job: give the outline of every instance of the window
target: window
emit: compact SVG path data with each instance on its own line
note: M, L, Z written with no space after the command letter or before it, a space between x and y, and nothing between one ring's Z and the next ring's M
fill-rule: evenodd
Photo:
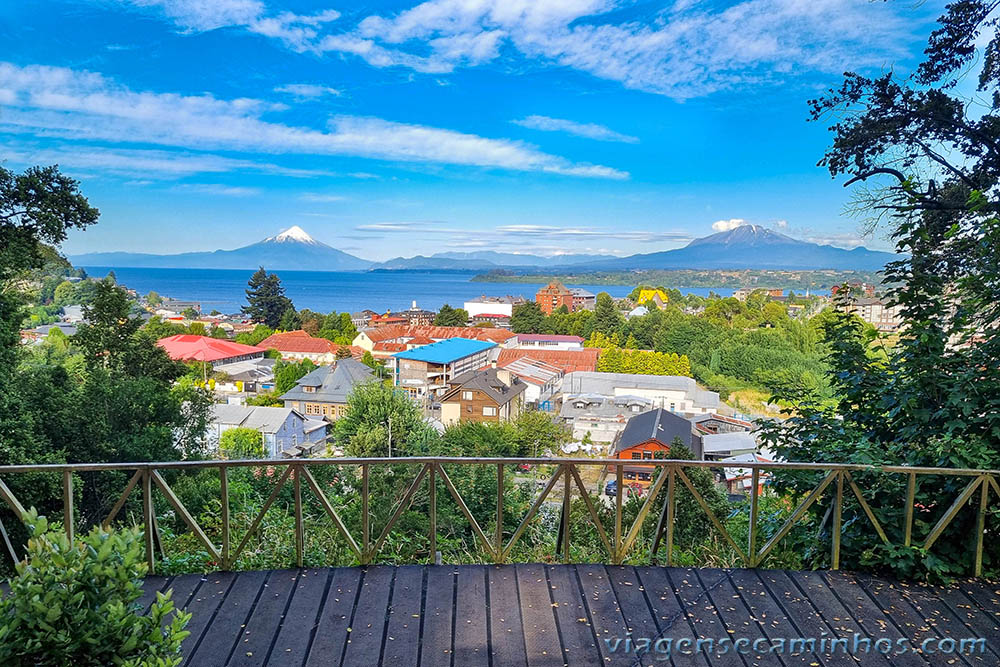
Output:
M676 404L674 403L670 403L670 410L672 411L676 411Z
M490 406L483 406L483 416L496 416L497 412L497 408Z
M640 406L638 405L632 405L630 408L632 412L637 413L640 411Z
M463 391L462 394L462 400L467 401L469 401L473 400L473 392L471 391Z
M297 444L297 434L293 434L292 437L292 446L296 446Z
M646 450L645 449L642 453L642 458L645 459L652 459L653 455L652 451Z
M643 455L639 452L634 452L631 454L631 458L635 460L641 460L642 456Z
M304 386L303 388L306 393L314 393L315 391L315 387L309 386Z

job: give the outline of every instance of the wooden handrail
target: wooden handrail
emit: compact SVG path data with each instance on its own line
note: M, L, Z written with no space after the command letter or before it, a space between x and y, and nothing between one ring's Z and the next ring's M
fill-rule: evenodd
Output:
M676 488L685 487L716 530L747 567L758 567L828 488L832 486L831 568L839 569L845 485L884 544L891 543L851 473L902 474L908 478L902 533L906 547L912 543L913 509L917 477L935 475L972 478L926 537L922 547L929 550L967 503L977 511L975 574L981 576L986 510L992 493L1000 498L999 470L797 462L737 462L654 459L466 457L363 458L271 459L20 465L0 466L0 500L21 517L26 511L2 477L24 473L62 473L64 529L71 540L74 534L73 474L106 471L134 471L103 525L112 523L136 485L142 488L142 515L149 572L155 572L154 544L160 543L152 495L158 489L222 569L229 569L236 562L290 476L293 486L296 565L302 567L305 548L302 477L361 565L372 563L402 514L407 510L421 486L428 484L431 560L436 563L438 484L442 484L462 512L486 555L497 564L507 562L515 545L560 479L563 484L556 557L570 561L570 505L575 484L612 564L625 562L664 484L667 488L649 556L654 561L662 541L666 543L666 564L672 564ZM739 546L683 471L698 468L734 468L752 471L749 493L750 521L746 549ZM761 548L757 547L761 472L806 471L825 473L817 486L802 499L791 516ZM221 545L214 544L160 474L161 470L194 470L215 469L220 474L221 516ZM276 485L238 544L233 549L228 477L229 469L254 467L285 468ZM494 541L488 538L447 474L444 466L495 466L498 475ZM503 523L504 465L553 465L553 473L505 545ZM355 540L308 469L325 466L359 467L361 483L361 540ZM411 465L420 467L383 529L372 539L369 482L372 467ZM605 530L580 475L580 467L597 466L614 472L617 488L613 504L614 514L613 535ZM663 471L652 484L632 526L622 526L624 471L626 466L640 466ZM969 502L978 489L978 503Z

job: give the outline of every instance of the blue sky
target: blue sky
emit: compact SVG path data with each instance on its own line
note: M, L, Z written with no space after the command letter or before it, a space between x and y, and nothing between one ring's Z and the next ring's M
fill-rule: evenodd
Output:
M606 252L620 255L668 249L742 221L763 224L794 236L842 246L887 247L880 237L859 238L859 222L842 214L850 195L816 163L830 139L824 123L807 123L807 100L840 81L845 68L874 73L891 66L904 74L919 55L941 5L855 0L746 0L742 2L591 0L432 0L423 3L299 2L291 0L39 0L0 4L0 157L9 169L54 162L83 182L84 191L103 213L100 224L67 240L66 253L125 250L163 253L238 247L298 224L321 241L368 259L480 248L535 253Z

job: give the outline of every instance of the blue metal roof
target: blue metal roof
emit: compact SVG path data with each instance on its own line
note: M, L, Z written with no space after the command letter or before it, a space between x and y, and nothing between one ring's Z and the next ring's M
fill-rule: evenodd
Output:
M449 363L496 346L496 344L491 342L460 338L452 338L417 347L411 350L396 353L391 356L395 358L441 364Z

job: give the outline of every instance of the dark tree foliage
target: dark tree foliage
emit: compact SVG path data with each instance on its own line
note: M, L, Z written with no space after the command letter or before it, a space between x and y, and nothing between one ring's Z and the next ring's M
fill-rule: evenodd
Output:
M891 71L874 79L848 72L842 86L811 102L813 119L835 116L833 143L820 163L834 176L848 176L846 185L867 184L858 197L858 210L868 215L871 226L885 225L903 257L884 271L891 302L900 306L905 323L897 344L884 355L873 354L858 324L846 316L833 316L826 326L836 403L826 406L802 388L786 387L779 397L793 402L795 414L783 427L769 429L779 452L790 459L996 469L1000 463L1000 265L1000 223L997 219L997 187L1000 176L1000 35L997 20L989 16L1000 4L994 1L965 0L948 5L928 43L924 60L913 75L902 79ZM970 571L975 551L975 511L962 511L929 554L918 547L902 548L905 479L861 474L859 482L894 545L883 547L863 516L848 522L844 542L847 566L870 565L891 569L906 576L945 576ZM920 480L914 539L919 543L965 485L966 481L930 476ZM977 100L958 95L958 83L981 61ZM781 475L776 486L805 492L816 482L815 475ZM985 571L1000 572L1000 543L987 539ZM814 513L821 518L830 504L818 503ZM823 539L830 540L827 524L821 521ZM997 525L995 512L988 519L988 530ZM822 562L825 550L820 548L815 559Z
M440 309L433 322L434 326L444 326L465 327L468 321L468 313L463 309L452 308L449 304L444 304Z
M599 332L609 336L620 332L625 322L624 318L617 308L612 297L607 292L602 292L597 295L592 327L593 331Z
M275 274L266 272L261 266L251 277L248 282L248 287L246 291L247 305L243 307L242 312L253 320L273 329L280 328L283 316L290 310L294 311L292 301L285 296L284 289L281 285L279 277Z
M529 301L514 306L512 310L511 322L511 330L515 333L542 333L545 322L545 316L536 302Z

